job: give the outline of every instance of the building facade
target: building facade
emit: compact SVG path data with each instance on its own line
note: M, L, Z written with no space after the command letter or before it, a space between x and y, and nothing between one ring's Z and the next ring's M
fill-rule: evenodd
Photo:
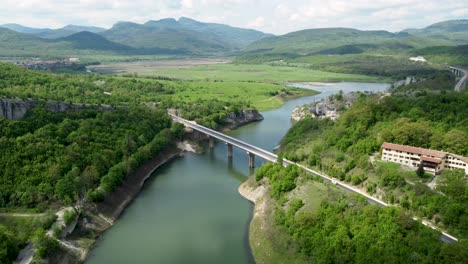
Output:
M461 169L468 175L468 157L466 157L446 152L427 149L409 146L390 143L385 142L382 146L382 160L390 162L397 163L414 168L418 168L421 163L425 171L432 174L437 174L446 169L452 170L455 169Z

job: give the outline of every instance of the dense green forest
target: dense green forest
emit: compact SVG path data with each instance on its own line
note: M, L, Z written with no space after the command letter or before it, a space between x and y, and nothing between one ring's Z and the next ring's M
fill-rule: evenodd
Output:
M138 78L134 76L122 77L104 76L96 74L53 74L28 70L8 64L0 63L0 97L9 98L35 99L50 100L97 105L128 106L139 106L150 103L161 109L176 108L180 110L183 116L189 119L195 119L200 123L213 128L223 124L225 116L231 112L237 111L243 108L251 107L250 103L242 98L234 98L230 96L219 96L219 91L211 91L201 96L203 85L212 87L218 83L201 83L186 81L171 80L167 78ZM245 90L244 85L236 83L230 84L219 83L222 89ZM266 90L261 92L270 97L270 92L282 90L283 87L275 85L264 85ZM248 91L243 94L252 94L256 91Z
M277 232L288 235L285 242L277 241L273 243L279 253L292 254L291 263L406 263L410 261L420 263L465 263L468 259L468 255L466 251L467 244L466 240L456 243L443 244L440 240L440 234L415 221L404 210L397 207L382 207L370 204L361 197L347 193L329 186L324 196L319 192L313 194L315 200L319 200L319 204L316 208L310 209L309 201L304 201L295 197L294 190L311 182L317 184L326 185L322 180L306 174L296 166L291 165L286 168L276 164L266 164L256 171L256 181L261 185L269 186L270 205L274 208L271 213L264 216L272 221L274 226L271 234L267 235L270 239L276 239L271 235ZM282 235L277 235L279 241Z
M435 79L431 79L394 90L392 96L374 95L368 96L363 94L336 122L306 118L295 124L282 141L284 156L289 159L303 163L323 171L331 176L358 186L390 203L398 204L418 216L429 220L448 230L454 235L464 238L468 238L468 202L467 198L468 186L463 172L449 171L440 175L437 189L431 189L426 184L433 178L424 174L417 175L414 171L401 170L399 165L380 162L379 150L383 142L387 142L446 151L461 155L468 156L468 93L458 93L446 90L455 83L441 75Z
M52 202L64 204L73 204L79 198L90 194L101 184L103 191L111 191L123 178L166 146L170 140L170 133L163 131L171 127L171 121L164 112L145 108L120 109L102 112L94 110L85 110L77 112L53 113L37 107L20 121L0 120L0 164L3 169L0 187L0 207L45 207Z

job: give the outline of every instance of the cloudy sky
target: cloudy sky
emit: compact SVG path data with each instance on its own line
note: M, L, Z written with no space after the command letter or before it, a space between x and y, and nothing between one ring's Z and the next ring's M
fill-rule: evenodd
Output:
M235 26L252 28L276 34L281 34L302 29L322 27L351 27L361 29L385 29L391 31L397 31L411 27L423 27L433 23L445 20L468 18L468 1L464 0L332 0L183 0L29 0L1 0L0 17L0 24L9 23L16 23L28 26L57 28L70 24L91 25L110 27L117 21L129 21L141 23L148 21L169 17L177 18L184 16L202 21L223 23Z

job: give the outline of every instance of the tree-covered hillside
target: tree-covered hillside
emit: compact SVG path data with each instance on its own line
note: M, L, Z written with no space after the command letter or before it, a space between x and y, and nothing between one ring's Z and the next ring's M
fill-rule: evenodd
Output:
M432 46L437 45L451 45L452 41L429 39L431 38L417 37L404 33L398 33L396 34L385 31L362 31L354 29L342 28L324 28L322 29L313 29L305 30L289 33L285 35L265 38L251 44L245 50L246 53L293 53L302 55L315 53L348 45L372 45L363 47L370 50L374 49L381 50L389 49L398 51L402 49L406 50L411 48Z
M468 157L468 93L459 93L440 89L444 82L449 82L452 90L454 84L453 80L427 80L421 83L395 90L392 96L363 96L335 122L307 118L294 125L282 141L285 157L315 167L331 176L358 186L390 203L396 203L410 210L415 214L428 219L451 231L455 235L464 238L468 237L467 221L468 211L465 194L468 189L467 181L457 176L447 176L451 184L458 186L454 192L448 190L444 195L426 185L431 178L425 175L419 176L413 171L400 170L398 165L379 162L379 151L383 142L388 142L445 151Z
M402 31L418 36L423 36L443 40L448 40L453 42L457 44L467 44L468 40L468 19L462 19L460 20L452 20L436 23L422 29L409 29Z

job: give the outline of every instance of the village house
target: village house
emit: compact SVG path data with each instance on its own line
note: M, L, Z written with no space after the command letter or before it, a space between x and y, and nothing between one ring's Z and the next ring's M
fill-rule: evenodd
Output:
M396 163L415 168L419 167L421 163L425 171L432 174L437 174L446 169L452 170L455 169L461 169L468 175L468 157L466 157L446 152L427 149L409 146L390 143L385 142L382 146L382 160L390 162Z

